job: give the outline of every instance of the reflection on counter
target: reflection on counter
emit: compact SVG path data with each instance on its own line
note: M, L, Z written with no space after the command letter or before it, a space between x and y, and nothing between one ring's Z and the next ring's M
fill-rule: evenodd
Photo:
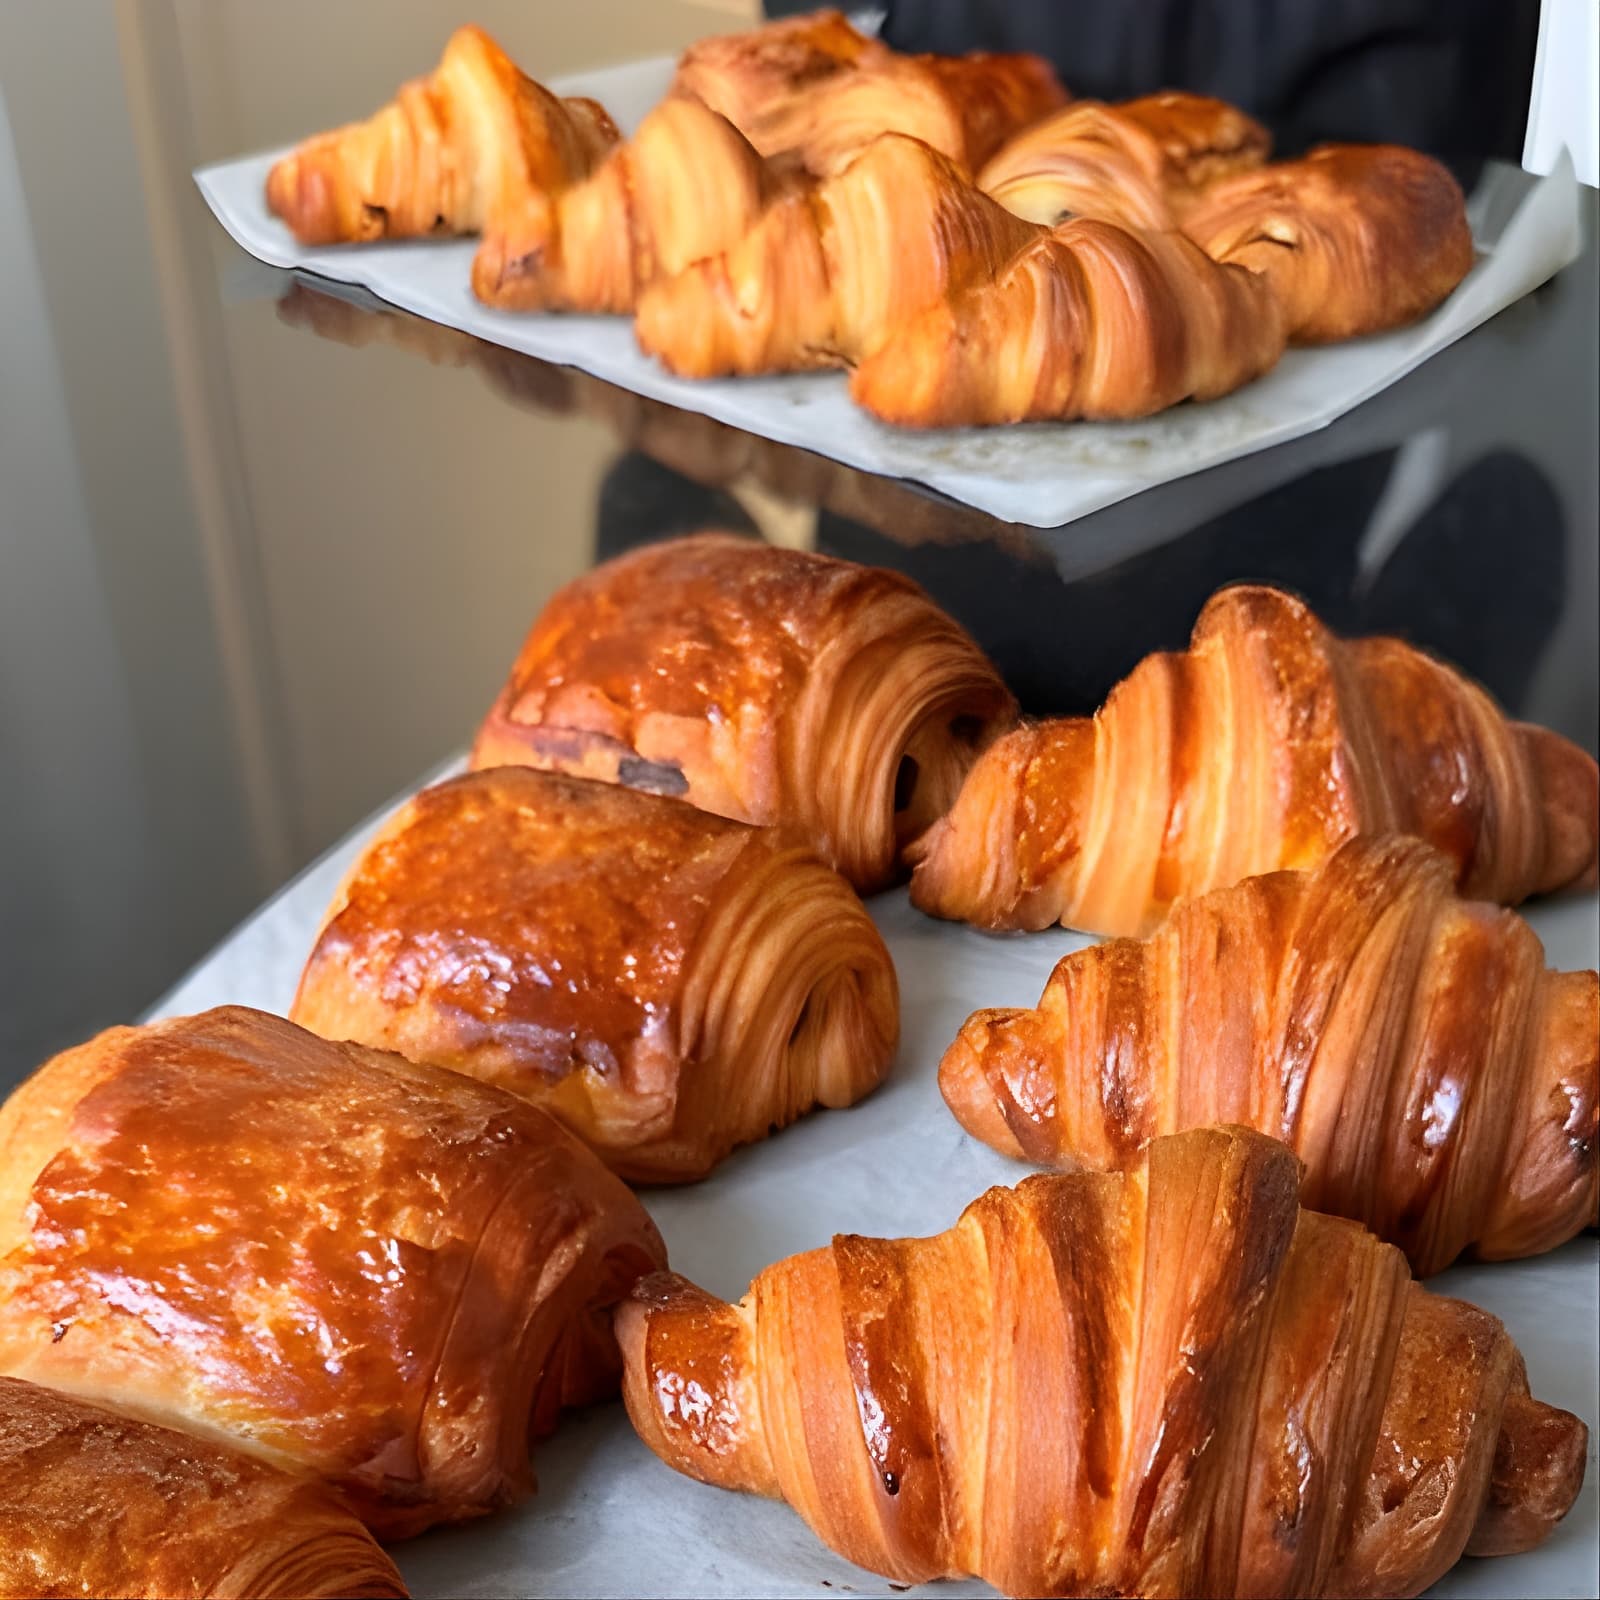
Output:
M1296 589L1341 634L1395 633L1444 657L1487 685L1509 711L1527 715L1540 662L1566 606L1568 531L1560 497L1538 464L1513 449L1491 449L1451 471L1432 428L1319 464L1257 492L1248 474L1234 497L1215 492L1226 467L1171 486L1210 512L1156 540L1137 509L1172 493L1152 493L1061 529L1039 530L994 519L916 486L882 478L758 437L357 296L292 278L277 306L283 322L355 348L384 343L434 364L471 368L511 404L545 415L588 417L609 426L623 450L600 483L595 523L595 559L698 528L721 527L769 538L793 536L828 553L909 572L980 640L1030 712L1084 712L1151 649L1181 649L1205 597L1224 582L1250 579ZM1094 537L1106 522L1124 526L1125 539ZM1592 742L1594 731L1568 725L1562 731Z

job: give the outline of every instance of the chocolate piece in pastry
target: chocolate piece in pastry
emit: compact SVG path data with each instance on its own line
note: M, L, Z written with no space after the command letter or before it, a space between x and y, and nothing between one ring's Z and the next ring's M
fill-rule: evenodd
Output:
M726 817L793 828L860 890L873 890L895 881L905 847L946 811L976 753L1015 717L1015 702L975 642L910 580L892 572L725 535L703 534L639 549L597 568L556 593L536 622L472 749L474 767L520 763L673 795Z

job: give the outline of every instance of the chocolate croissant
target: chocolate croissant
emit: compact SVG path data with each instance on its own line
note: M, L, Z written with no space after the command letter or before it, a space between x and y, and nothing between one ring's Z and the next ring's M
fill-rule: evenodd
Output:
M116 1028L46 1064L0 1107L0 1371L231 1443L264 1460L331 1483L380 1537L401 1537L502 1506L532 1488L527 1442L552 1429L561 1408L614 1393L618 1367L609 1309L637 1276L666 1262L659 1234L631 1192L554 1120L508 1093L452 1073L319 1038L281 1019L238 1007L139 1028Z
M0 1595L21 1597L120 1596L151 1600L210 1597L220 1600L319 1600L324 1597L403 1597L407 1594L395 1566L329 1489L207 1440L135 1420L31 1383L0 1377Z
M700 378L800 370L860 361L883 343L902 322L970 285L987 281L1039 232L975 189L948 159L919 141L890 134L875 140L841 173L813 190L801 189L769 206L739 242L647 287L639 296L635 327L640 347L681 376Z
M736 1145L763 1138L817 1105L849 1106L881 1082L898 1042L898 999L894 968L877 930L849 885L793 838L711 815L676 800L528 768L500 767L447 782L415 796L373 841L339 889L300 982L291 1017L326 1037L345 1038L493 1082L541 1105L633 1182L701 1178Z
M1215 594L1200 614L1188 652L1147 656L1093 718L1056 719L1020 728L991 747L969 773L954 807L920 845L912 901L928 912L993 928L1042 928L1057 923L1101 934L1137 934L1151 929L1175 900L1282 868L1311 867L1356 834L1408 833L1430 842L1454 862L1462 895L1504 904L1594 879L1600 824L1600 775L1594 758L1550 731L1508 720L1481 687L1417 649L1393 638L1337 639L1299 599L1267 587L1235 586Z
M525 764L684 798L704 810L748 822L789 825L859 890L880 889L895 878L903 852L950 804L973 757L1015 715L1015 703L979 647L915 585L901 574L725 535L703 534L638 549L605 564L558 591L536 622L472 749L473 767Z
M1354 1218L1405 1251L1419 1276L1442 1270L1467 1249L1493 1260L1542 1252L1600 1221L1600 979L1595 972L1547 972L1540 940L1516 913L1455 897L1453 864L1415 838L1354 838L1314 870L1276 872L1181 903L1149 941L1115 940L1063 957L1035 1009L976 1011L942 1059L939 1087L964 1128L1005 1154L1046 1165L1116 1167L1153 1136L1212 1123L1245 1123L1288 1143L1306 1164L1301 1198L1308 1207Z
M1294 1596L1421 1593L1464 1553L1507 1553L1536 1546L1574 1502L1584 1471L1587 1430L1576 1417L1530 1398L1520 1353L1495 1318L1412 1284L1402 1256L1353 1224L1297 1209L1297 1161L1280 1143L1236 1128L1158 1139L1125 1175L1043 1175L982 1195L949 1231L922 1240L846 1237L764 1269L739 1305L725 1304L671 1274L643 1279L617 1312L626 1405L640 1437L673 1468L710 1484L783 1498L843 1557L903 1584L972 1573L1011 1595Z
M554 194L547 236L536 250L519 249L509 234L491 228L474 260L473 287L479 298L502 309L631 313L641 287L733 246L751 230L770 201L793 184L768 165L731 123L694 98L668 98L647 115L632 138L615 147L587 179L561 188Z
M1235 107L1211 97L1170 90L1112 105L1096 101L1077 101L1017 133L992 156L977 177L978 186L1016 215L1050 227L1079 216L1146 230L1170 229L1206 187L1220 178L1261 165L1271 142L1267 130Z
M434 73L401 87L397 99L367 120L314 136L272 167L267 182L267 203L302 243L316 245L480 232L491 225L531 248L545 236L549 196L585 175L619 136L607 113L591 99L558 99L522 73L482 29L467 26L453 34Z
M1178 232L1140 232L1093 220L1078 220L1035 238L999 270L904 317L851 374L851 398L877 417L900 426L954 427L1046 420L1137 418L1188 399L1204 400L1228 393L1273 367L1285 347L1282 316L1264 281L1239 267L1220 266Z
M671 94L696 97L731 121L765 157L793 156L816 176L834 175L880 134L897 133L919 138L970 174L1015 131L1059 107L1067 97L1049 65L1038 56L973 53L964 56L900 55L855 31L838 11L830 10L772 22L744 33L702 40L681 57Z
M1264 276L1284 307L1290 339L1299 344L1323 343L1388 329L1415 320L1445 299L1472 267L1474 248L1460 187L1445 166L1420 152L1396 146L1326 145L1299 161L1276 163L1226 179L1206 189L1180 219L1184 230L1214 259L1243 266Z

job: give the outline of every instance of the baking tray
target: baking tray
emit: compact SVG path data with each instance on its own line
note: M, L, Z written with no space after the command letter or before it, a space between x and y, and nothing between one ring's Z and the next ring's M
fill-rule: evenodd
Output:
M950 1225L969 1201L994 1183L1017 1183L1027 1172L966 1135L944 1107L935 1082L940 1055L970 1011L984 1005L1033 1005L1057 958L1092 941L1061 930L1000 938L922 917L898 889L868 902L900 974L903 1020L902 1045L885 1086L853 1109L812 1114L773 1138L738 1152L698 1186L642 1191L677 1270L724 1298L737 1298L761 1267L788 1254L825 1244L836 1231L895 1236L929 1234ZM670 1470L636 1438L619 1402L570 1416L534 1453L540 1493L511 1512L395 1546L393 1553L416 1596L882 1596L905 1592L833 1555L786 1506L701 1485ZM1541 1258L1451 1269L1430 1284L1499 1315L1522 1348L1535 1395L1577 1413L1592 1430L1586 1481L1577 1505L1547 1543L1527 1555L1461 1563L1430 1593L1441 1596L1576 1597L1600 1593L1600 1487L1596 1480L1595 1437L1600 1421L1600 1242L1589 1234ZM387 806L276 895L158 1004L152 1016L178 1015L229 1002L285 1012L326 906ZM1600 965L1600 899L1589 895L1535 905L1528 915L1555 967L1584 968ZM978 1581L928 1585L910 1592L945 1599L994 1592ZM434 782L460 763L427 775Z
M626 318L497 313L474 300L468 284L474 240L419 241L362 246L302 247L264 205L265 176L280 150L206 166L194 174L200 190L224 227L247 252L272 265L361 285L380 298L424 317L552 362L578 367L610 382L786 444L802 446L861 470L919 482L995 517L1038 527L1057 527L1153 486L1314 431L1372 396L1561 270L1582 248L1577 186L1568 160L1543 179L1515 186L1517 204L1506 206L1504 172L1470 208L1480 257L1464 282L1436 312L1409 328L1319 349L1290 351L1267 376L1218 401L1183 405L1134 423L1030 424L1003 428L915 431L881 425L851 403L841 373L695 382L674 378L638 350ZM665 57L553 80L553 89L601 99L624 130L631 130L664 93L674 65Z

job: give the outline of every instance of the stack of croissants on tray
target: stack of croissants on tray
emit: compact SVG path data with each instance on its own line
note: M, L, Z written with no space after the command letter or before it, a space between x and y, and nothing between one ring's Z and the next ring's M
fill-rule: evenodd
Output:
M459 776L417 793L365 845L316 932L288 1020L239 1007L108 1032L46 1064L0 1108L0 1593L395 1596L401 1579L377 1542L503 1508L534 1487L528 1447L571 1408L621 1392L640 1439L669 1465L712 1486L785 1499L836 1552L899 1583L974 1574L1015 1595L1417 1595L1458 1560L1534 1547L1571 1507L1585 1471L1585 1424L1532 1395L1521 1355L1496 1318L1415 1282L1465 1255L1493 1261L1546 1251L1597 1223L1597 973L1551 971L1517 901L1596 881L1598 768L1576 745L1505 717L1481 687L1398 639L1338 639L1288 593L1232 586L1209 600L1185 652L1148 656L1091 718L1027 721L973 639L902 575L712 532L640 548L567 585L537 618ZM909 876L917 907L991 931L1063 924L1107 937L1059 961L1036 1008L976 1011L947 1047L937 1083L964 1129L1041 1172L977 1197L945 1232L908 1240L845 1235L767 1267L733 1305L668 1272L665 1243L629 1184L686 1183L816 1107L850 1107L886 1077L900 1033L896 970L860 898Z
M499 310L631 314L642 351L691 379L847 367L854 400L881 420L914 428L1145 416L1185 400L1218 398L1268 371L1290 344L1324 343L1401 326L1432 310L1467 274L1475 254L1460 187L1437 160L1397 145L1327 144L1296 160L1270 161L1267 129L1215 98L1168 90L1118 104L1071 99L1046 62L1028 55L899 55L830 10L703 42L684 54L668 94L626 139L595 100L558 97L525 75L480 28L462 27L434 69L369 119L311 138L271 167L266 202L304 245L477 235L471 290Z

